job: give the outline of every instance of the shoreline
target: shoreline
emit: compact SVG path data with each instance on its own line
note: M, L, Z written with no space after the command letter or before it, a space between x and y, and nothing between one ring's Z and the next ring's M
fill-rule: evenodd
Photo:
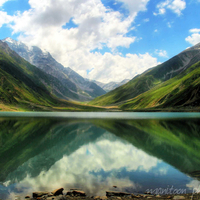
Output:
M24 199L29 200L37 200L41 199L52 200L84 200L82 199L89 200L141 200L145 199L158 200L165 200L169 199L176 200L196 200L200 199L200 193L196 192L196 193L173 194L153 194L149 193L139 194L130 193L117 191L105 191L105 196L87 196L87 194L83 191L79 189L70 189L70 191L65 191L64 188L60 188L50 192L33 192L31 197L28 195L24 197ZM15 200L20 200L17 198L15 198Z

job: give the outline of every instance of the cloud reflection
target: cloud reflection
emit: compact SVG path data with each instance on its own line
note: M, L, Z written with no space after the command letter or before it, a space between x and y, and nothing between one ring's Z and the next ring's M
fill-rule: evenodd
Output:
M24 193L30 193L33 191L50 190L60 187L64 187L65 190L76 187L84 189L89 194L105 195L105 190L113 190L113 185L117 185L119 190L126 190L127 188L138 189L142 187L139 184L132 181L127 177L119 177L119 173L124 169L127 171L141 171L148 172L160 162L157 158L150 156L144 152L136 148L130 144L107 132L106 132L96 142L81 146L80 148L68 156L64 154L63 158L58 161L47 171L42 171L37 177L32 177L29 175L17 184L18 187L27 188L31 188L25 190Z

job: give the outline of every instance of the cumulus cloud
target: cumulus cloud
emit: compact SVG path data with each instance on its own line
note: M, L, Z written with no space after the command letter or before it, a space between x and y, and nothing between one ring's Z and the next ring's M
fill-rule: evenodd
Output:
M192 45L195 45L200 42L200 29L194 28L195 29L190 29L189 32L192 33L191 35L185 38L185 42L186 41Z
M0 11L0 29L4 23L5 24L6 24L12 21L13 17L8 15L7 12Z
M154 58L147 53L142 55L134 55L128 54L124 56L117 54L117 48L120 47L129 48L130 44L138 41L138 38L134 36L127 36L127 33L134 28L132 25L138 12L146 10L146 6L149 0L121 0L130 12L129 16L125 16L120 12L109 9L104 6L100 0L83 0L65 1L63 4L63 0L46 0L42 1L38 0L29 0L30 9L22 13L18 12L14 17L11 27L13 29L13 33L20 33L19 40L29 45L35 45L47 50L52 54L54 58L66 67L70 67L81 75L88 78L106 82L113 81L120 81L126 78L131 79L136 73L140 73L149 68L158 64L156 58ZM74 28L63 28L70 21L75 24ZM98 48L103 53L94 53ZM88 75L86 70L90 70L93 69ZM106 50L109 53L105 53L105 49L109 49L111 51Z
M160 50L156 49L155 52L158 56L162 57L166 57L167 59L168 56L166 50Z
M125 7L128 9L131 15L136 16L139 11L144 11L146 10L146 6L149 1L150 0L141 0L143 1L139 0L116 0L122 2L123 2Z
M10 0L0 0L0 7L6 2Z
M179 16L183 13L180 13L186 8L186 4L185 0L165 0L165 1L158 4L157 6L158 12L156 13L155 11L154 15L162 15L166 13L166 9L170 9L171 11L175 13Z

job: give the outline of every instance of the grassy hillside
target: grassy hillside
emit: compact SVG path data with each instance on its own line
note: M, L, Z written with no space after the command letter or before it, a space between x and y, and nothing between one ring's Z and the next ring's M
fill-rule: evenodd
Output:
M107 105L117 104L132 98L136 97L141 94L153 88L161 83L166 81L176 76L184 71L195 63L199 61L200 61L200 50L196 47L194 45L194 47L182 52L164 63L153 68L148 70L142 74L137 76L127 83L106 94L96 98L89 103L92 105L98 105L102 106Z
M154 108L185 108L185 107L189 108L200 107L200 62L197 63L193 65L185 71L173 78L167 81L162 83L148 91L128 101L122 105L119 106L123 109L131 109Z
M61 100L52 94L52 82L55 78L43 72L39 69L26 61L19 56L13 51L9 49L8 45L0 41L0 110L5 111L35 110L94 110L98 110L102 108L92 107L70 102L65 100ZM58 88L60 83L58 81Z

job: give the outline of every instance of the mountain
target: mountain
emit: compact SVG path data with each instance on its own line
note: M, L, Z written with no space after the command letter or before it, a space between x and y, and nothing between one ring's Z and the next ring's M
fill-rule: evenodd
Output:
M166 81L180 74L197 62L200 61L200 43L198 44L185 50L184 51L165 62L153 68L149 69L145 72L135 77L130 81L124 85L123 85L108 93L99 97L98 97L90 102L91 105L109 105L116 104L114 105L120 104L139 95L153 88Z
M32 65L28 62L22 58L15 52L10 49L8 45L4 42L0 41L0 110L52 110L56 109L57 110L64 109L85 110L92 109L87 106L82 105L58 99L54 94L59 94L59 88L63 85L56 78L44 72L40 69ZM65 92L72 96L75 94L66 88Z
M66 68L55 60L51 55L49 52L42 50L39 48L35 46L29 47L24 44L24 43L17 41L14 40L10 38L7 38L2 41L7 43L11 49L21 56L23 58L40 69L56 78L60 85L58 89L52 82L52 87L53 87L57 88L55 90L60 94L54 94L59 97L67 99L71 99L81 101L87 101L92 99L98 96L102 95L106 93L103 89L96 84L90 81L86 80L77 73L70 68L68 67Z
M128 82L130 80L128 79L124 79L123 81L119 82L115 82L103 83L93 80L93 82L94 82L107 92L108 92L115 89L116 88Z
M170 79L164 82L142 94L132 99L121 105L119 106L123 109L133 109L154 108L161 109L178 108L191 109L200 107L200 61L190 67L186 70L173 78Z

